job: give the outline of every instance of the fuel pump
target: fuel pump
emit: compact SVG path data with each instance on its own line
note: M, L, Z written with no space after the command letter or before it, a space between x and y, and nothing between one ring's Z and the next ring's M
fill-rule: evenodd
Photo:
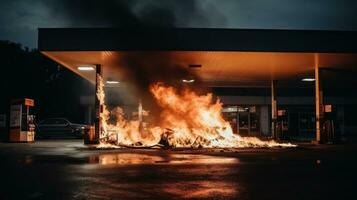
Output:
M13 100L11 101L10 110L10 129L9 138L10 142L34 142L35 128L35 123L34 125L35 117L32 113L34 106L34 100L26 98L24 99L19 99Z
M324 105L324 119L322 127L322 138L324 143L337 143L339 140L339 136L336 131L336 116L335 107L332 105Z
M285 110L278 110L277 114L278 114L277 122L278 126L277 128L278 138L281 139L287 139L288 127L288 122L287 111Z

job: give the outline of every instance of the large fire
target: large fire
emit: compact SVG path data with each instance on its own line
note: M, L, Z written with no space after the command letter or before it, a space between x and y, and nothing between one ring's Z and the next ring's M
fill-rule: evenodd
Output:
M287 147L295 146L289 143L278 143L274 141L263 141L254 137L242 137L233 132L229 122L225 121L222 115L222 103L218 100L214 102L212 94L203 95L199 95L194 92L187 89L181 92L172 87L164 85L163 83L158 83L151 85L150 90L154 98L162 109L161 117L161 121L156 125L146 123L142 120L143 116L149 113L142 109L141 103L139 106L137 120L126 120L124 116L124 112L122 108L118 107L109 111L104 104L105 97L103 81L100 81L100 90L97 94L103 107L103 111L101 114L102 131L100 139L101 143L99 147L111 146L112 147L150 147L154 146L181 147L213 147L228 148L251 147L272 147L276 146ZM115 122L113 123L113 117Z

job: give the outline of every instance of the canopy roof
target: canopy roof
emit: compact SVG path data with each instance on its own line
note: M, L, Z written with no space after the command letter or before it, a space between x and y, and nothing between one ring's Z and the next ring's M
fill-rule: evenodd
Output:
M313 69L316 62L322 68L332 69L353 70L357 69L357 43L356 32L332 31L273 30L227 29L39 29L39 35L38 46L40 51L47 56L89 80L94 81L94 73L78 71L79 66L99 64L103 65L104 78L121 80L124 78L120 72L121 63L128 56L143 59L148 63L152 63L152 70L155 70L155 66L160 64L162 59L170 59L170 62L165 62L166 65L178 66L192 70L204 81L212 85L221 86L254 85L264 85L272 79L287 79L313 76ZM198 68L189 68L190 65L201 66Z

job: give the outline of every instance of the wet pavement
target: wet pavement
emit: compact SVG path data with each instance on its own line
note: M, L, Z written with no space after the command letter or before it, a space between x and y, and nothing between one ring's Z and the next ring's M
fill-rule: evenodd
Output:
M0 143L0 184L1 199L290 199L356 199L357 157L357 145L306 146L289 149L200 149L190 150L130 149L104 150L90 150L83 145L81 140L59 140L55 141L41 141L31 144L20 144Z

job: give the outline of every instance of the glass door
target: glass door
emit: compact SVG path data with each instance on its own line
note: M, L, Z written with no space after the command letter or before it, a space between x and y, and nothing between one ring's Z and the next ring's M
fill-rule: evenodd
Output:
M249 135L256 136L260 135L260 118L259 111L257 107L258 106L251 106L249 109L249 113L250 117L249 122L250 128Z
M240 135L247 136L255 136L260 135L260 117L257 106L240 106L242 107L238 107L238 131Z
M225 120L229 122L231 126L233 133L237 133L238 132L237 127L238 127L237 122L237 106L226 106L224 107L223 108L222 113Z
M240 131L238 131L240 135L244 135L245 136L249 135L250 130L249 129L249 112L245 111L243 112L239 112L238 115L238 130Z

